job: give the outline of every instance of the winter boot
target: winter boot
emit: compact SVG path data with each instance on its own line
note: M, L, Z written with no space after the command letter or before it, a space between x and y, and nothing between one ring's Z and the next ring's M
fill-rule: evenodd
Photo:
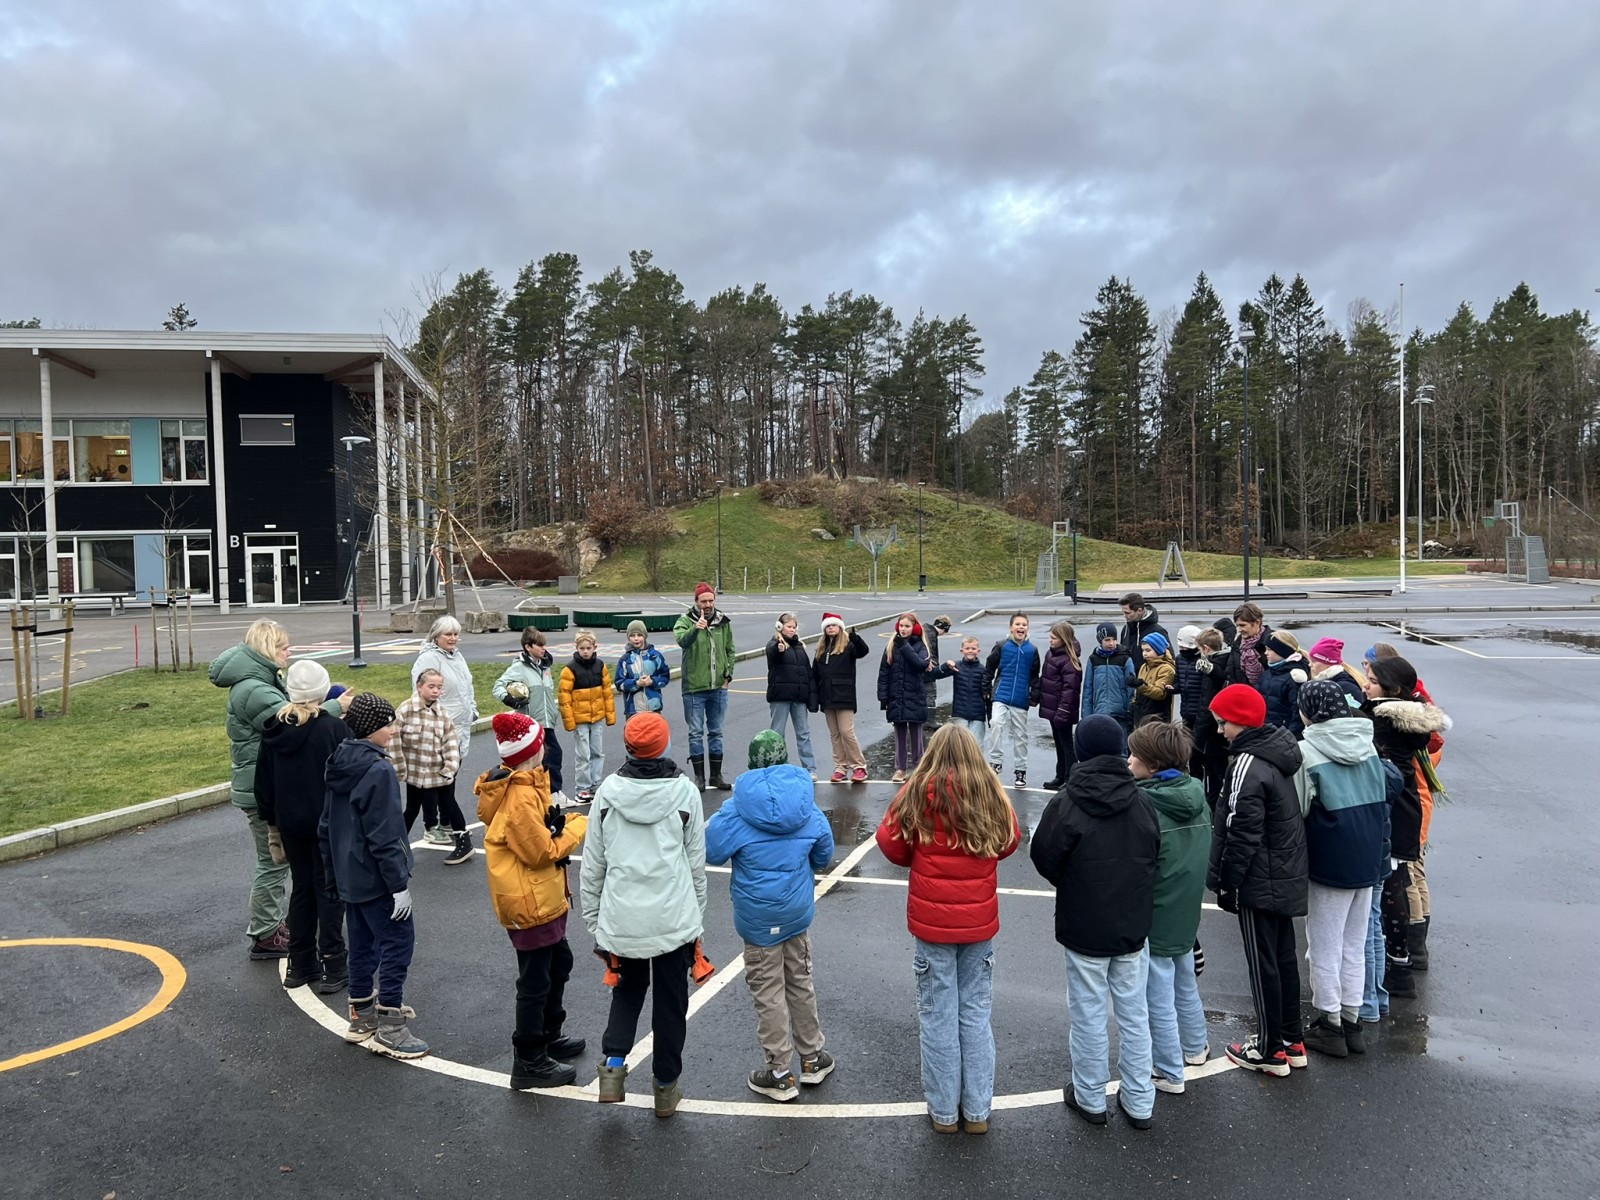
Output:
M586 1039L558 1035L551 1038L545 1048L545 1052L549 1057L560 1060L567 1060L581 1055L586 1048Z
M655 1116L663 1119L672 1117L676 1112L682 1097L682 1089L677 1080L666 1084L652 1080L654 1112Z
M725 791L731 790L731 785L722 776L722 769L723 754L710 754L710 778L709 785L711 789Z
M1336 1058L1344 1058L1348 1056L1349 1050L1343 1026L1338 1016L1319 1012L1315 1021L1310 1024L1303 1040L1307 1049Z
M345 953L324 956L321 961L321 980L314 985L314 991L323 995L335 994L346 989L348 982L348 961Z
M1366 1050L1363 1033L1359 1019L1355 1020L1342 1019L1341 1023L1344 1033L1348 1053L1354 1055L1363 1055Z
M1427 941L1431 916L1409 923L1407 942L1410 959L1410 966L1413 971L1426 972L1429 968L1429 958Z
M515 1090L526 1090L534 1088L551 1088L569 1085L575 1082L576 1067L558 1062L543 1049L527 1050L518 1047L515 1052L510 1078L510 1087Z
M690 755L690 761L697 786L702 792L707 790L707 784L705 768L705 755Z
M406 1024L407 1015L413 1015L404 1007L390 1007L379 1004L375 1006L376 1032L367 1044L369 1049L380 1054L401 1059L421 1058L429 1052L429 1045L412 1034Z
M475 853L474 847L470 833L463 831L454 832L454 847L444 858L445 865L461 865L471 861Z
M1386 962L1385 973L1383 981L1385 987L1391 997L1408 998L1415 998L1417 994L1416 985L1413 973L1413 968L1409 961L1398 962L1390 957Z
M322 980L322 971L314 959L308 962L297 962L291 957L283 979L283 986L287 989L295 989ZM338 990L343 990L342 982Z
M360 999L351 997L349 1001L349 1025L344 1034L345 1040L354 1044L366 1042L377 1032L377 1023L375 1011L376 993Z
M629 1071L626 1064L614 1067L608 1066L606 1060L602 1059L597 1069L598 1099L600 1103L618 1103L623 1101L625 1094L625 1084Z

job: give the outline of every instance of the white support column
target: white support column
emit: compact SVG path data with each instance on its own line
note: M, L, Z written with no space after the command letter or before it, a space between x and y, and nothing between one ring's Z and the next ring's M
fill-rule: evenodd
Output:
M51 362L41 354L39 361L42 458L43 474L43 503L45 527L46 589L48 603L55 604L61 601L60 574L59 570L53 426L53 403L51 379Z
M222 402L222 364L218 357L208 350L210 361L211 402L211 437L212 459L210 465L215 499L216 527L213 562L216 573L216 602L221 613L228 614L230 602L230 569L231 559L229 539L224 445L226 441Z
M400 598L402 606L411 602L411 576L413 533L410 522L410 507L409 500L410 478L408 454L409 444L406 408L405 377L402 372L397 382L397 475L399 487L398 511L400 555Z
M378 607L387 609L392 604L389 565L388 490L389 447L384 374L384 361L380 358L374 365L375 459L376 493L373 530L376 603Z
M426 512L424 486L424 462L427 457L423 418L422 395L419 390L416 400L414 425L415 439L415 522L419 554L418 561L418 596L426 595L431 543Z

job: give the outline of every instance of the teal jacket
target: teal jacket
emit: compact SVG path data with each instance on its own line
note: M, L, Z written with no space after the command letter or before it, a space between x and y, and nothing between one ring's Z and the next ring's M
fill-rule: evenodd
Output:
M1149 949L1151 956L1178 957L1192 950L1198 933L1211 839L1211 816L1206 804L1203 784L1192 776L1174 771L1140 782L1156 809L1160 827L1160 846Z
M542 660L534 661L524 650L505 670L492 686L492 693L498 701L525 714L548 730L561 724L557 692L561 667L554 666L554 658L546 648L542 653ZM513 703L506 691L506 684L519 681L527 686L530 695L525 703Z
M226 728L230 743L231 779L230 801L237 807L254 810L257 806L255 791L255 774L262 734L267 724L288 699L278 665L241 643L221 652L211 663L208 674L213 685L228 689ZM338 717L342 711L336 699L323 705L323 712Z
M583 920L597 947L624 958L651 959L695 941L702 935L707 900L705 826L700 791L669 759L628 760L618 772L603 779L593 801L583 854L580 891Z
M684 693L704 692L724 689L733 678L735 649L731 621L719 610L714 609L704 632L695 626L700 616L698 608L690 607L674 624L674 639L682 650L681 677Z

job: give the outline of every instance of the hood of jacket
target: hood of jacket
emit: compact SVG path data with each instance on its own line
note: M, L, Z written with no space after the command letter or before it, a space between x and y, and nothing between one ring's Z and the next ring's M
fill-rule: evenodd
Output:
M1164 781L1156 778L1140 781L1139 785L1147 794L1160 815L1177 824L1189 824L1202 819L1208 815L1203 789L1189 786L1192 777L1186 775Z
M208 671L209 680L218 687L229 688L238 683L254 679L279 687L279 668L277 664L265 658L249 647L241 643L222 651L212 662Z
M758 830L775 835L790 835L804 828L815 808L815 786L808 771L792 763L745 771L735 779L732 800L739 815Z
M1337 718L1305 726L1303 740L1329 760L1345 764L1353 764L1375 755L1372 723L1363 716L1353 712L1351 717Z
M1380 698L1372 702L1372 711L1383 716L1399 731L1412 734L1443 732L1449 728L1449 722L1442 710L1431 704L1416 700L1408 700Z
M535 786L532 771L508 769L502 765L485 774L474 786L474 792L478 799L478 818L486 826L491 824L503 805L510 788L514 786Z
M605 795L608 808L632 824L653 825L677 809L681 793L679 788L667 785L682 777L682 773L670 759L635 760L630 758L624 767L608 778Z
M338 720L324 714L303 723L287 724L274 715L262 732L263 749L269 748L278 755L287 758L301 754L313 741L317 722Z
M1069 797L1074 804L1088 815L1098 818L1112 817L1123 812L1139 797L1138 788L1125 758L1114 755L1101 755L1081 761L1073 768L1068 786Z
M1234 754L1248 753L1269 763L1285 775L1292 777L1302 764L1302 756L1295 738L1288 730L1274 726L1265 726L1241 732L1231 746Z
M334 751L327 764L326 784L329 789L348 793L362 777L379 761L387 761L389 755L370 741L353 738L341 743Z

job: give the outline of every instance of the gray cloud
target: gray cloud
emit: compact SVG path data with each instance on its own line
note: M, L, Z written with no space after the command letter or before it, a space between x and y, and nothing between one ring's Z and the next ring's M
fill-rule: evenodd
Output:
M1335 320L1358 295L1387 308L1404 280L1409 322L1437 327L1463 299L1482 311L1526 277L1549 309L1589 306L1600 269L1591 250L1591 198L1600 192L1599 25L1583 3L1421 5L1156 1L1112 6L937 0L830 0L808 4L422 2L281 5L0 1L0 208L8 235L0 314L103 327L151 327L180 298L211 328L373 330L429 277L488 266L508 285L520 265L553 249L576 251L593 278L646 247L700 299L725 286L765 281L791 310L841 289L871 290L900 312L969 313L987 343L990 397L1025 379L1045 348L1067 349L1100 281L1129 275L1156 312L1181 303L1203 269L1234 308L1271 272L1303 272Z

